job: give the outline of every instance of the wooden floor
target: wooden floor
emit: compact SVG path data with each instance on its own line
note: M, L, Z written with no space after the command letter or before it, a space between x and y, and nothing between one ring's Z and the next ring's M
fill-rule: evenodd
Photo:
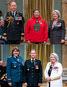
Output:
M40 86L43 87L48 87L46 86ZM67 86L63 86L63 87L67 87Z
M48 87L46 86L42 85L44 86L39 86L42 87ZM23 86L21 87L25 87L27 86ZM63 87L67 87L67 86L63 86Z
M40 86L43 87L48 87L46 86ZM67 86L63 86L63 87L67 87Z
M39 86L42 87L48 87L46 86ZM27 86L23 86L21 87L25 87ZM63 86L63 87L67 87L67 86Z

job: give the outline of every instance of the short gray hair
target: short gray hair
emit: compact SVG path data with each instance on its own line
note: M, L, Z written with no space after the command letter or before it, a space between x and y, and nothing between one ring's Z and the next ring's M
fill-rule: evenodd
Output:
M59 60L58 54L54 53L51 53L50 56L50 60L53 54L56 59L56 61L60 61Z
M61 16L60 11L58 10L53 10L52 12L52 16L53 15L55 11L58 15L60 20Z
M30 53L33 51L35 51L36 54L36 50L34 49L32 49Z

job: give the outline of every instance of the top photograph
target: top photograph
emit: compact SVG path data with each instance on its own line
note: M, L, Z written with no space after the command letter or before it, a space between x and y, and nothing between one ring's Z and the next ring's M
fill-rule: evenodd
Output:
M0 45L5 44L62 44L60 45L65 44L67 45L67 33L66 29L67 31L66 25L67 27L67 14L66 9L67 11L67 5L66 7L67 0L60 0L58 1L59 4L57 4L57 2L55 3L56 0L0 0ZM61 4L60 6L60 2Z

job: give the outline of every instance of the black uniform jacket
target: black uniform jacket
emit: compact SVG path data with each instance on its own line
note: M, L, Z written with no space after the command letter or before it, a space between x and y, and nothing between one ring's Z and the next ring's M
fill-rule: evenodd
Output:
M31 59L25 61L24 70L25 68L24 73L25 73L24 77L24 81L27 82L28 86L38 86L38 83L42 83L42 70L41 61L37 59L35 59L33 63L31 60Z
M6 17L5 15L5 20L6 30L7 28L6 32L7 36L7 40L12 40L13 41L20 40L21 36L24 36L24 18L22 14L23 13L21 13L17 11L16 12L15 16L12 15L12 12L7 12Z
M53 20L50 21L50 24L48 30L48 38L50 38L50 43L53 44L60 44L61 40L64 40L65 38L65 22L63 20L59 19L57 22L57 25L52 28Z

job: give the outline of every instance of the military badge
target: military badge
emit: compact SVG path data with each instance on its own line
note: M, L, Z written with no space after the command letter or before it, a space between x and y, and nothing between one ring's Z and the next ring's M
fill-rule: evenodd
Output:
M34 29L35 31L39 31L40 29L40 24L34 24Z
M37 65L37 62L36 63Z
M36 67L34 68L39 69L39 66L37 65L34 66Z

